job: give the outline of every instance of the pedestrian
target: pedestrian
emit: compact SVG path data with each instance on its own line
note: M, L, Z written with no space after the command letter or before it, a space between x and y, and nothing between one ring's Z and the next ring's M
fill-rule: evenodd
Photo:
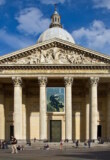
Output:
M77 140L76 140L76 147L77 149L79 145L79 141Z
M34 144L36 142L36 138L34 136Z
M13 136L11 136L11 143L12 153L11 151L12 154L17 153L18 153L17 148L16 144L17 146L17 139Z
M63 148L63 143L61 139L60 144L60 150L64 149Z
M87 141L85 141L84 144L85 148L87 145Z
M44 150L49 150L50 149L48 144L45 144L44 146Z
M92 141L88 140L88 145L89 149L91 146L91 142Z

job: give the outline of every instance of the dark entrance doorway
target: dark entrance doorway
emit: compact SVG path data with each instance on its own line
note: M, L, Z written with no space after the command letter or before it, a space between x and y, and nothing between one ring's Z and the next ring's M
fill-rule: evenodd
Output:
M13 136L14 136L14 126L12 125L10 125L10 137Z
M50 141L53 142L60 142L61 140L61 121L59 120L50 120Z
M103 126L99 125L97 127L97 137L101 137L102 135L102 127Z

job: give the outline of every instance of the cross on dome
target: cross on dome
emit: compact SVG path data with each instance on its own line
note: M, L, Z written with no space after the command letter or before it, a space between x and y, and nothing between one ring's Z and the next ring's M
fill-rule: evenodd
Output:
M54 4L55 7L55 11L57 11L57 4Z

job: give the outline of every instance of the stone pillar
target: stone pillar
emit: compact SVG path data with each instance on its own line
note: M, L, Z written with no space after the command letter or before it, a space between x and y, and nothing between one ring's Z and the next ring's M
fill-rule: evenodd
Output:
M72 140L72 88L73 78L69 77L64 77L65 82L66 94L65 101L66 99L65 108L65 122L66 120L65 125L65 138L69 140Z
M5 115L4 102L4 97L3 88L1 84L0 89L0 139L3 140L5 139Z
M24 90L23 94L23 98L22 102L23 102L22 107L22 111L23 121L22 119L23 127L23 139L26 140L26 94ZM24 88L23 87L23 89L24 89Z
M38 80L39 80L40 88L40 140L47 140L47 118L46 111L47 113L46 98L46 90L47 78L45 77L39 77Z
M110 86L108 87L107 100L107 138L110 139Z
M19 77L14 77L12 78L14 85L14 135L18 140L22 140L22 79Z
M91 77L90 79L91 85L91 91L90 106L91 104L90 109L90 136L91 140L97 140L97 113L98 115L97 111L98 107L97 104L98 106L97 91L97 87L99 79L100 78L95 77Z
M75 138L76 140L80 140L81 136L80 133L81 123L80 119L81 121L81 117L80 112L75 112Z
M86 95L85 99L86 103L86 140L90 139L90 99L89 92L86 91Z

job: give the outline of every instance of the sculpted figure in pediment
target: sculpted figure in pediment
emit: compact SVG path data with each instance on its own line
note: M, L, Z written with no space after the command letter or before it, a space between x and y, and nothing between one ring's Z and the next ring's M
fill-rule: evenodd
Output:
M51 65L54 61L54 50L51 49L47 51L46 54L45 59L45 63L51 63Z

